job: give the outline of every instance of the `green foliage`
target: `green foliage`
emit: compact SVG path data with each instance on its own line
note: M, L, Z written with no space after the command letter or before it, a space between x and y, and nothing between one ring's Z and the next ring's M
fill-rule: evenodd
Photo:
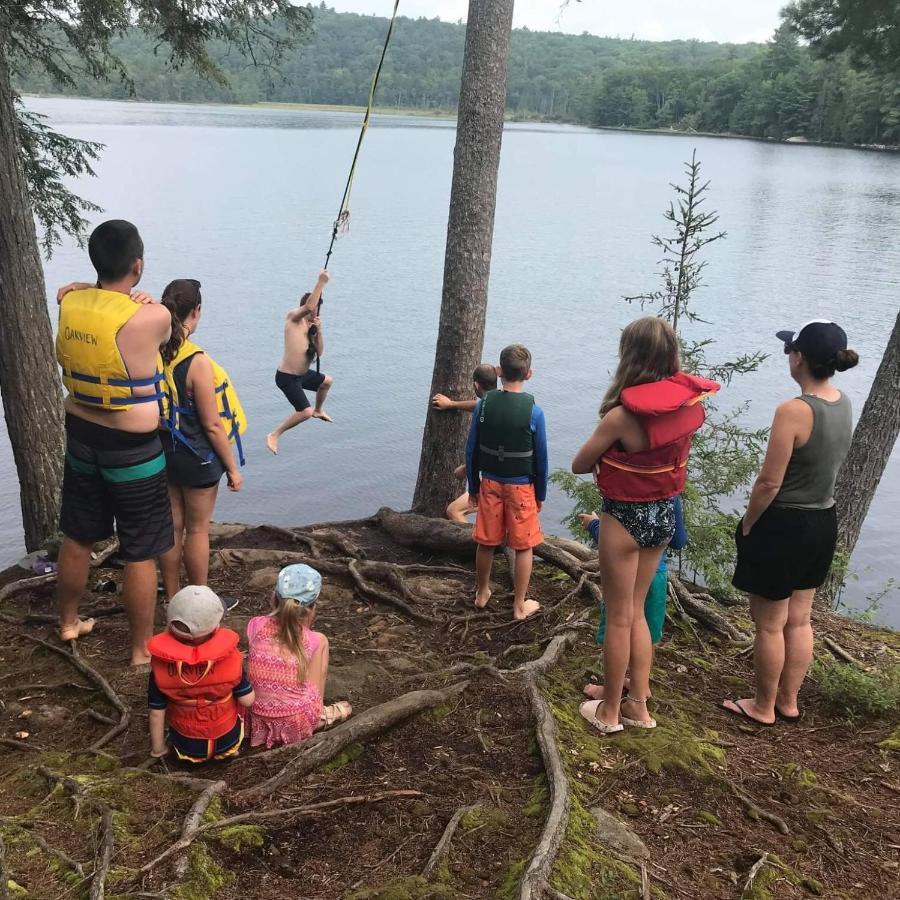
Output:
M320 771L327 772L335 771L359 759L364 753L364 748L362 744L358 743L353 743L348 746L330 761L322 766Z
M41 243L48 258L64 233L73 235L82 245L87 224L82 214L100 211L100 207L73 194L62 181L62 177L75 178L85 175L94 176L92 163L97 160L103 148L102 144L68 137L54 131L46 125L44 116L24 110L20 105L17 111L20 144L24 159L24 169L32 209L42 232Z
M588 542L589 534L581 525L579 517L582 514L589 514L595 511L599 511L602 501L593 481L583 479L567 470L559 469L552 472L550 476L550 482L561 489L566 496L575 501L572 511L562 520L575 538Z
M863 64L872 63L889 70L900 71L900 6L893 0L808 0L797 0L784 10L788 22L815 48L825 55L834 55L849 51L855 60Z
M198 842L191 846L189 854L189 866L186 878L171 893L172 900L207 900L229 885L234 879L234 875L226 870L214 860L205 844Z
M840 663L827 665L816 660L812 665L811 673L825 702L835 713L855 722L881 719L891 721L900 720L900 665L893 663L867 673L853 665Z

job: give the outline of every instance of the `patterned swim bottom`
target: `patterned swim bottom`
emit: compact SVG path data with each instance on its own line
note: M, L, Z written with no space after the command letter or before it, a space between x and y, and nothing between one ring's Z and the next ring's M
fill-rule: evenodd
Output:
M647 548L668 545L675 533L675 522L674 499L640 502L605 500L603 504L603 512L615 518L628 532L640 547Z

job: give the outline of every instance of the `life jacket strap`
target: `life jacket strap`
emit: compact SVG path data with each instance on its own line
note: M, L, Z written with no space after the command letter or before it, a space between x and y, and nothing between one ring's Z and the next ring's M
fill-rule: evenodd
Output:
M489 455L496 457L501 463L508 459L525 459L534 457L533 450L523 451L506 451L503 445L498 448L491 448L481 444L479 446L480 451Z
M683 468L687 465L687 461L680 462L676 464L657 467L647 467L635 466L613 460L605 456L602 459L603 463L617 469L628 472L646 475L661 474Z
M215 663L211 660L206 660L206 667L203 673L194 681L190 681L182 675L184 662L182 660L178 660L176 664L176 671L179 678L183 683L189 686L196 686L210 673Z

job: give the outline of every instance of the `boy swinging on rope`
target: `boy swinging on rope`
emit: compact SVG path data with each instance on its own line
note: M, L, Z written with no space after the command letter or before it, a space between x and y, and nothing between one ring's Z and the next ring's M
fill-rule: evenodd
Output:
M288 416L266 439L268 449L277 456L279 440L283 433L312 417L328 422L334 421L324 410L324 404L332 383L332 377L310 369L311 362L324 351L322 324L318 314L318 305L325 285L330 278L324 269L319 275L317 282L312 291L303 295L300 305L287 313L284 329L284 354L275 378L276 384L296 411ZM315 391L315 408L311 407L306 390Z

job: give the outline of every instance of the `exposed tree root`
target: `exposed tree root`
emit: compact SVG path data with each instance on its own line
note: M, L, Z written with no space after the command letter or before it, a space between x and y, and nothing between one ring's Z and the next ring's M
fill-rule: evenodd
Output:
M99 837L100 841L100 846L89 895L89 900L104 900L106 879L108 875L114 851L114 829L112 811L106 804L97 803L96 807L100 812L101 816Z
M529 697L536 723L536 734L544 764L550 795L550 809L539 841L520 885L519 900L540 900L546 891L553 864L566 832L569 817L570 803L568 783L556 738L556 727L552 712L538 684L536 672L532 669L527 675Z
M99 833L99 848L89 894L89 900L103 900L105 893L105 884L113 856L115 844L115 837L112 810L107 804L90 796L77 780L54 772L45 766L39 766L36 770L52 784L62 786L71 797L75 810L75 817L78 818L83 804L90 806L100 816Z
M750 869L741 894L742 897L746 897L753 887L754 880L767 863L769 858L768 853L763 852Z
M8 583L0 589L0 603L19 593L42 585L51 583L56 581L56 572L44 575L36 576L32 576Z
M565 653L577 641L577 633L573 631L567 631L561 634L556 635L551 639L543 653L538 659L527 662L516 668L503 674L518 673L523 673L533 677L544 673L556 665Z
M356 561L352 560L347 563L347 568L357 587L362 594L379 602L384 603L402 611L405 615L417 621L434 624L440 622L438 618L414 609L405 601L373 585L364 578L357 567Z
M732 625L727 619L718 613L696 596L691 594L684 585L674 574L669 573L669 581L681 606L688 615L709 630L732 641L743 644L748 642L752 639L749 635Z
M72 646L71 652L41 639L24 633L22 637L61 656L71 663L75 668L96 685L119 714L119 721L100 738L87 748L90 751L100 750L121 733L128 728L131 718L131 712L105 678L91 666L83 660L77 648L77 642L71 642Z
M452 816L422 871L422 878L429 879L449 850L454 833L464 816L478 807L478 804L460 807Z
M16 750L30 752L42 752L43 748L17 739L2 737L0 740L0 745L6 746Z
M778 830L781 834L786 835L790 833L790 829L784 820L777 815L758 806L754 800L742 790L729 781L728 783L732 791L738 799L745 806L749 818L754 821L765 820Z
M82 865L61 850L52 846L39 834L33 831L29 831L30 840L43 850L47 854L56 858L67 867L77 874L81 879L86 878Z
M258 530L282 539L290 543L303 545L314 559L318 560L321 556L321 551L318 542L315 537L309 534L305 534L277 526L266 524L257 526Z
M414 790L396 790L357 796L350 796L304 806L279 809L250 811L201 825L188 834L183 834L181 838L160 855L139 870L138 875L146 875L162 863L189 847L193 841L214 830L252 822L260 822L275 819L294 819L314 817L341 807L379 802L390 799L403 799L421 797L421 792Z
M206 786L188 812L183 823L180 841L192 840L201 826L202 819L213 799L227 790L228 784L220 779ZM182 857L175 863L175 874L179 879L184 877L188 866L188 857Z
M290 745L243 758L245 764L287 757L288 761L281 770L264 782L245 789L233 795L232 800L240 804L250 803L270 794L286 783L308 774L329 761L351 743L365 741L418 712L442 705L465 690L469 682L463 681L442 690L424 690L410 692L364 711L331 730L319 733L298 745Z
M83 618L102 618L126 614L123 606L117 604L113 606L107 605L91 607L80 610L80 616ZM25 615L23 622L26 624L50 624L54 625L58 623L59 619L57 615L49 613L36 613L30 612Z
M9 900L9 889L8 885L9 881L6 857L6 847L1 835L0 838L0 900Z

